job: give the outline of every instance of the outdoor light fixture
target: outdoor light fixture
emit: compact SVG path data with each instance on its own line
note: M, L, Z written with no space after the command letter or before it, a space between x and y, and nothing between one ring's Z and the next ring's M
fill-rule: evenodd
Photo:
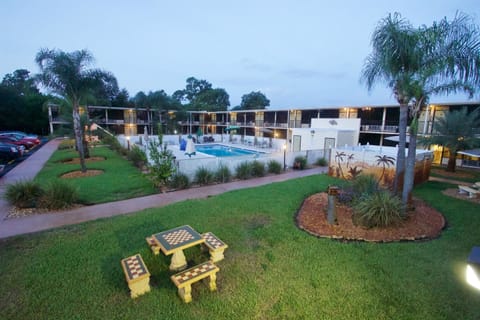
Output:
M130 136L126 136L127 144L127 150L130 151Z
M283 170L286 171L286 151L287 147L286 143L284 144L283 144L284 160L283 166Z
M315 134L315 130L312 129L310 132L312 136L312 138Z
M480 290L480 247L473 247L467 261L466 274L466 279L468 284L472 286L478 290Z

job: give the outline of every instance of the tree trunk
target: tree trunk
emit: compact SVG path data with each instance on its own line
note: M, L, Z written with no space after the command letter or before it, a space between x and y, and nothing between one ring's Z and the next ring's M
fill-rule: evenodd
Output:
M414 183L415 173L416 151L416 140L417 140L416 136L417 134L416 125L412 125L410 132L410 137L408 150L408 154L406 162L406 167L404 177L402 197L402 201L405 211L411 199L411 194L413 189Z
M451 150L450 150L448 162L447 166L446 171L451 172L455 172L456 166L456 152L454 152Z
M87 170L85 163L84 149L83 144L83 131L81 125L79 109L79 104L74 102L73 105L73 121L75 137L76 144L79 155L81 170L82 172L86 172Z
M408 121L408 105L404 104L401 104L399 114L399 140L397 153L396 168L394 183L394 187L393 190L395 194L398 194L400 190L400 178L403 177L405 170L405 159L406 137L406 129Z

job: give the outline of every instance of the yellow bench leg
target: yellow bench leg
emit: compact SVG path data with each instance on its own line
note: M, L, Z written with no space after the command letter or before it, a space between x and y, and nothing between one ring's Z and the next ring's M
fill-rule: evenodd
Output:
M210 275L211 276L205 279L209 279L208 288L209 286L210 291L215 291L217 289L216 284L216 273L213 273Z
M130 291L131 298L135 298L148 292L150 292L149 279L150 278L146 278L146 279L128 284Z
M220 249L216 250L211 250L209 251L211 258L210 260L215 263L216 262L220 261L224 259L224 249Z
M178 293L182 300L186 303L188 303L192 301L191 290L191 285L189 284L179 289L178 288Z

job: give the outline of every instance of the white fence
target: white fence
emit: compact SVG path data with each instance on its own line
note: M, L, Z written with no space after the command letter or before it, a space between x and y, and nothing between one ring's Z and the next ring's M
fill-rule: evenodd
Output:
M287 150L282 150L286 140L279 139L261 138L247 137L243 138L238 135L213 135L214 142L219 143L227 144L233 147L237 147L251 150L257 152L255 154L240 156L216 157L199 153L191 157L186 156L184 151L180 151L180 140L188 136L181 137L178 135L165 135L163 138L163 144L167 144L168 149L172 151L175 157L175 164L178 171L186 175L193 181L196 171L200 168L205 168L211 171L215 171L221 166L227 166L234 175L236 169L242 162L249 161L258 161L267 165L268 162L273 160L288 168L292 166L295 158L299 156L306 157L309 165L313 164L325 155L324 150L312 150L297 152L291 152ZM124 135L119 135L117 140L126 148L135 145L142 148L148 155L148 149L145 140L146 136L130 136L128 140ZM153 139L158 141L158 137L148 137L149 140Z

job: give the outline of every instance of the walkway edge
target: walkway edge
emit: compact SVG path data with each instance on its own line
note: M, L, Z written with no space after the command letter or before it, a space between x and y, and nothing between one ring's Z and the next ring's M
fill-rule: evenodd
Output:
M230 191L264 185L317 174L322 174L326 172L326 167L318 167L313 169L301 170L294 170L281 174L260 178L239 181L196 188L192 188L168 193L158 194L137 198L83 207L67 211L52 213L41 214L19 218L14 218L2 221L0 225L0 239L47 230L59 227L110 217L127 214L146 209L161 207L170 204L190 199L200 199Z

